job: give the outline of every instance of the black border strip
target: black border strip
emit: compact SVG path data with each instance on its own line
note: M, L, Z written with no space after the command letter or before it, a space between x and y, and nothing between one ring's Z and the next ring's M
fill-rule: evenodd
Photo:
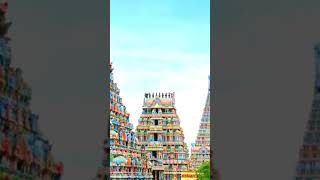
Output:
M104 148L106 152L106 160L107 164L106 168L107 176L107 180L110 179L110 145L109 141L110 143L109 137L110 139L110 119L109 121L110 115L110 95L109 97L110 89L110 84L109 86L110 80L110 70L109 66L111 62L110 57L110 0L105 0L107 1L106 5L107 5L106 11L107 19L106 17L107 25L107 35L106 39L107 43L107 47L106 52L107 56L106 65L106 87L107 85L105 96L106 94L106 118L105 118L107 122L106 131L106 139L105 139L107 146L105 147Z
M210 179L215 179L217 178L213 177L213 173L215 168L214 165L215 165L214 158L214 133L213 127L214 128L214 111L214 105L213 100L215 95L214 88L214 83L215 76L213 72L214 54L213 55L214 41L214 22L213 24L214 20L214 1L212 0L213 1L210 0L210 125L211 123L210 128Z

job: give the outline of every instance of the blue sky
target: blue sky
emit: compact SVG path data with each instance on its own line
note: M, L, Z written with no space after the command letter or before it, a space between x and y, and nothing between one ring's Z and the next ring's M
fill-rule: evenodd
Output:
M175 92L177 111L181 121L189 148L191 143L195 140L207 93L208 87L208 76L210 73L210 0L138 0L134 1L130 0L111 0L110 37L110 46L111 60L114 66L114 77L120 89L120 93L126 106L131 115L131 122L136 126L141 110L144 92Z

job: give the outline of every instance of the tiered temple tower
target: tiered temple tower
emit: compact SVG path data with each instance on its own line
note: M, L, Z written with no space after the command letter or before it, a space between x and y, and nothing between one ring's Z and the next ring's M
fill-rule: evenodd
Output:
M120 96L120 91L113 79L112 67L110 63L109 69L110 67L110 116L108 120L110 121L110 142L107 140L105 140L105 150L104 155L103 166L98 172L97 179L105 180L109 179L109 174L112 179L142 179L149 180L153 179L151 172L151 164L149 160L150 155L141 148L133 131L133 124L129 120L130 114L126 111L126 107L123 103L122 99ZM106 162L107 156L110 156L110 162ZM110 163L110 169L107 168L108 164L106 163ZM110 155L107 153L109 152L107 148L110 148Z
M0 3L0 180L36 180L40 179L45 180L59 180L63 171L63 163L55 163L51 151L52 146L47 139L44 138L38 127L38 122L39 116L31 111L30 105L31 97L31 89L23 79L21 69L17 68L11 67L11 49L9 45L9 40L7 33L9 27L11 23L6 22L5 16L7 11L8 5L7 1Z
M142 148L151 153L152 171L155 180L168 180L181 179L181 173L186 170L187 170L189 165L187 144L184 141L184 135L183 130L180 125L180 121L175 109L175 93L145 93L142 110L142 114L139 119L138 125L136 129L138 139L142 146Z
M197 136L196 142L192 144L191 153L191 169L196 169L205 161L210 161L210 76L209 79L209 86L208 93L205 105L200 124L199 130Z
M314 95L313 100L312 107L306 130L303 141L303 144L300 150L299 156L299 160L296 167L296 176L293 178L296 180L316 180L320 179L320 160L319 162L320 154L320 43L314 47L315 55L315 78Z

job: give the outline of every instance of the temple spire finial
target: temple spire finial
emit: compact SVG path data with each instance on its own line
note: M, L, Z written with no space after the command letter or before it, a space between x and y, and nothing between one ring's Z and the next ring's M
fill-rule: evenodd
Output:
M209 74L208 76L208 88L209 92L211 88L210 87L210 79L211 81L210 77L211 78Z
M113 70L112 62L110 60L109 67L111 73Z

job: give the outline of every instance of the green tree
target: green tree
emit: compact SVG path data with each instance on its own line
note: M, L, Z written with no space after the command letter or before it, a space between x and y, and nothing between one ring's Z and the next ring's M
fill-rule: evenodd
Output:
M202 163L196 171L197 180L210 180L210 162L208 161L206 161Z

